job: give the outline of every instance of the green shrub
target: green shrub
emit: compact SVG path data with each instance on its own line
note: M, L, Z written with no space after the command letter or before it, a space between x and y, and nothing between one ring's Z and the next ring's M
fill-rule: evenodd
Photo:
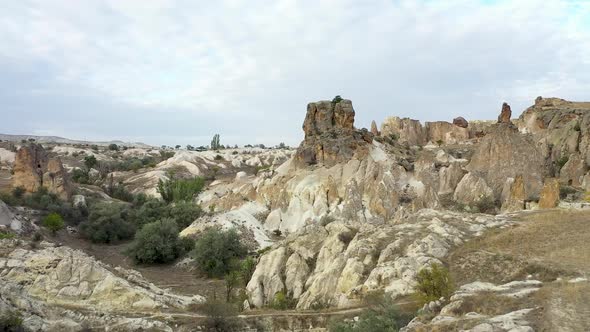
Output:
M374 294L367 297L369 298L364 300L369 308L362 312L357 321L349 321L333 320L330 322L328 330L331 332L359 332L372 331L395 332L399 331L399 326L403 326L407 323L408 319L400 315L394 302L390 297L384 294Z
M340 95L336 95L332 100L332 105L334 105L342 101L343 99Z
M24 195L26 191L26 190L24 187L20 186L16 187L12 190L12 195L17 199L21 199Z
M89 170L93 168L97 163L97 160L95 156L93 155L89 155L91 156L86 156L84 159L84 163L86 167L87 170Z
M172 261L184 254L186 249L185 244L178 236L179 232L175 221L171 219L164 219L162 220L146 224L136 233L134 241L126 251L127 255L133 259L137 263L149 264L154 263L166 263Z
M170 206L169 211L169 217L173 218L176 222L179 228L183 229L187 227L192 224L195 220L201 216L203 211L200 206L191 202L181 201Z
M485 196L480 199L480 200L476 202L475 206L477 210L477 212L491 214L495 214L497 206L499 205L494 199L493 197L489 196Z
M558 171L562 169L569 160L569 156L565 155L560 158L556 160L556 164Z
M247 250L240 242L238 233L233 229L226 231L219 230L215 228L211 228L206 231L197 239L193 253L194 258L198 267L210 277L218 277L223 276L231 271L234 267L235 262L247 254Z
M140 226L143 225L161 220L170 216L169 209L166 203L154 198L148 198L144 203L139 206L136 210L132 211L132 215L131 219L135 224Z
M77 183L84 184L90 184L89 171L78 168L75 168L72 172L72 180Z
M5 239L11 239L15 237L16 236L12 233L1 231L0 232L0 240Z
M23 321L22 317L20 313L14 311L10 311L6 310L6 311L0 313L0 331L7 332L24 332L25 330L22 325Z
M55 213L51 213L45 217L42 222L42 225L47 228L51 231L54 236L57 232L65 227L63 219L59 214Z
M215 299L208 299L206 303L202 307L202 312L207 316L204 323L205 327L205 331L220 332L234 332L243 331L243 322L237 317L238 313L235 305L229 303L225 303Z
M440 264L431 264L429 268L425 268L419 271L417 278L416 294L422 305L439 299L442 297L449 299L453 291L453 284L448 270Z
M190 201L203 190L204 186L204 181L201 177L197 177L192 179L173 179L166 181L159 181L157 190L161 195L164 200L169 203L173 202L186 201Z
M249 256L244 259L241 263L240 270L241 277L245 287L249 281L254 273L256 268L256 260L252 257Z
M127 207L123 204L103 202L95 204L91 207L88 219L80 224L80 230L82 235L87 238L96 243L114 243L119 241L128 239L133 237L135 229L134 225L129 220L129 212Z
M276 293L272 302L271 302L269 306L274 309L277 310L287 310L295 308L296 304L297 304L297 300L293 299L292 296L284 291L279 291L281 292Z
M110 144L108 147L109 150L114 151L119 151L119 149L118 145L113 143L114 144Z

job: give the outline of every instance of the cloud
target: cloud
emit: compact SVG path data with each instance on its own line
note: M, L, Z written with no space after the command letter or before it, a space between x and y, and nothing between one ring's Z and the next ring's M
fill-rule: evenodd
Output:
M524 109L538 95L577 99L587 98L590 85L590 5L582 1L478 1L462 0L438 1L343 0L215 1L121 1L22 0L5 4L0 16L0 91L1 112L12 121L0 123L0 130L7 132L54 132L58 135L143 140L155 144L207 144L209 135L218 132L237 143L299 143L306 102L330 98L337 94L352 99L357 111L358 126L367 126L373 118L378 121L389 115L407 116L424 120L447 120L459 115L472 119L494 118L502 102L507 101L517 110ZM21 122L19 113L38 120Z

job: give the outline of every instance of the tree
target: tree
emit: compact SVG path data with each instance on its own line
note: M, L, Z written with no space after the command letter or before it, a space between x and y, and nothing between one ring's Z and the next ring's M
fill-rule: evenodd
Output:
M216 150L220 149L221 146L220 141L220 136L219 134L215 134L211 142L211 148L212 150Z
M190 151L193 151L194 149L195 148L191 145L186 145L186 149Z
M108 149L112 151L119 151L119 148L117 144L111 143L113 144L109 144Z
M448 270L439 264L431 264L430 266L419 271L417 278L417 284L416 289L417 295L421 303L424 304L440 299L442 297L449 299L453 291L453 284Z
M42 222L43 226L49 229L52 233L54 235L60 230L64 228L64 223L63 219L59 214L55 213L51 213L45 217Z
M225 280L226 290L226 302L230 302L234 291L239 286L241 279L240 273L237 271L230 271L227 275L226 273L224 280Z
M179 231L176 223L173 219L168 218L144 225L136 234L133 242L126 252L136 263L142 263L146 264L157 263L167 263L179 257L185 253L186 247L184 242L178 237Z
M397 308L392 298L382 293L370 294L365 300L368 307L359 317L358 321L332 321L329 327L329 332L359 332L372 331L397 332L400 326L405 325L404 318L399 315Z
M213 299L214 300L209 300L203 305L202 310L207 317L205 320L205 325L206 331L219 332L235 332L243 330L243 325L237 316L238 313L234 305Z
M86 167L87 170L89 170L93 168L97 163L97 160L95 156L93 155L89 155L91 156L86 156L84 159L84 163Z
M202 210L200 206L194 203L185 201L181 201L172 205L169 209L169 216L175 220L178 227L182 229L186 228L190 225L198 218L202 215Z
M16 186L12 191L12 195L17 199L21 199L26 191L26 189L22 186Z
M181 145L176 145L175 148L177 150L181 148Z
M93 205L90 210L88 220L81 223L80 228L81 234L95 243L113 243L133 237L135 230L134 225L128 220L130 215L126 205L117 203L102 202Z
M233 268L233 264L239 259L243 257L247 254L247 249L240 242L238 233L233 228L227 231L223 231L215 228L211 228L206 231L197 239L193 256L198 267L210 277L220 277L230 272Z
M333 99L331 103L332 103L333 106L338 103L342 101L343 99L340 95L336 95Z
M250 257L246 257L241 263L240 274L241 272L241 277L243 281L244 285L247 285L255 271L256 267L256 262L254 258Z

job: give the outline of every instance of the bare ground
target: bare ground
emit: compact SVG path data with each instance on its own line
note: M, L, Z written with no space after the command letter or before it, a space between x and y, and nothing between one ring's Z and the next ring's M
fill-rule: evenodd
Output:
M538 331L590 331L590 282L584 281L573 283L568 281L577 278L590 278L590 211L545 210L522 213L517 217L522 222L512 228L495 230L456 249L447 260L452 275L458 286L478 280L498 283L502 283L529 278L540 280L544 282L542 289L517 305L521 307L537 308L529 318ZM496 306L506 312L513 311L513 305L500 303ZM481 299L480 303L471 304L479 307L484 306L490 299Z

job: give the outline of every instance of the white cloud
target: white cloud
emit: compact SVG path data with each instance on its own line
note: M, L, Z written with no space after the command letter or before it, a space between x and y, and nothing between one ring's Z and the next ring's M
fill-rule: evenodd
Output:
M4 3L0 16L0 66L42 63L51 69L49 78L60 84L79 87L110 98L112 102L156 109L180 109L205 117L218 116L222 112L253 121L247 124L267 133L259 136L273 137L285 134L292 143L298 141L299 124L306 102L341 94L352 99L358 111L360 125L395 114L423 119L448 119L459 114L470 118L493 117L504 99L522 108L539 95L556 95L566 98L585 98L590 88L590 4L580 1L496 1L483 4L469 0L431 1L348 0L210 1L124 1L23 0Z

